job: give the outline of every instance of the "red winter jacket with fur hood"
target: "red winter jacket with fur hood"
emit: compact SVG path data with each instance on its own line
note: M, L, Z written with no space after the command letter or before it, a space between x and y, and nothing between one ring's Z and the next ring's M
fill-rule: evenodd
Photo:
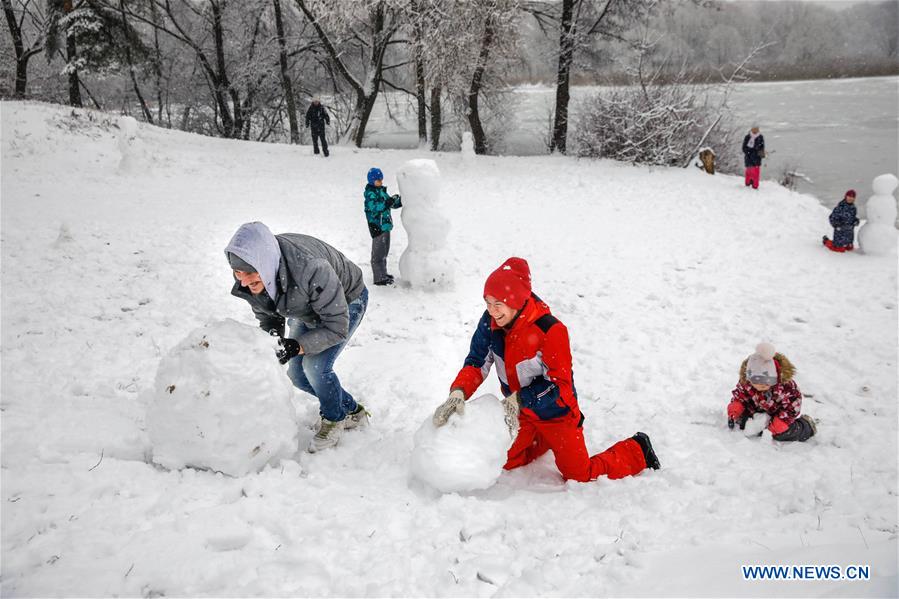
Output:
M801 407L802 395L793 377L796 370L794 366L783 354L775 353L773 357L778 375L778 383L770 387L768 391L762 392L755 389L747 379L746 373L748 358L741 364L739 381L732 393L733 400L740 402L750 415L759 412L764 412L775 418L780 418L785 424L790 425L799 417Z

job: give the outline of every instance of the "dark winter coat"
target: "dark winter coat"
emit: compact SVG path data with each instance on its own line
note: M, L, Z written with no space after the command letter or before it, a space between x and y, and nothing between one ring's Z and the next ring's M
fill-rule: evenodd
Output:
M848 203L844 198L834 209L830 215L829 219L830 223L834 228L833 239L833 245L837 247L846 247L853 244L854 240L854 228L858 223L856 205Z
M581 419L573 378L571 353L567 328L551 314L548 306L533 293L509 328L499 327L485 310L472 337L469 353L451 388L462 390L466 397L470 397L484 381L494 363L503 394L518 392L522 417L540 420L570 418L576 425Z
M324 106L320 104L311 104L306 113L305 118L305 123L306 127L310 127L314 131L324 131L326 124L330 124L330 118Z
M744 163L746 167L750 167L761 166L762 160L765 156L765 144L763 135L759 134L755 141L754 146L750 148L748 145L751 136L748 133L744 138L742 146L742 150L744 154Z
M390 210L402 207L401 199L399 195L390 196L385 185L378 187L367 183L364 193L364 208L370 233L372 238L376 237L381 234L392 230L393 226Z
M741 403L749 416L759 412L764 412L775 418L781 418L785 424L790 425L799 417L801 407L802 395L797 385L793 379L795 368L789 360L782 354L776 353L773 358L778 372L778 383L770 387L768 391L762 392L755 389L746 378L746 371L748 359L743 361L740 370L740 379L732 394L732 399Z
M365 288L361 269L335 248L313 237L299 234L275 234L281 255L275 280L277 288L274 301L267 292L255 296L237 280L232 289L232 294L249 302L262 330L269 331L273 329L283 336L285 331L285 318L296 318L313 328L296 338L307 354L316 354L346 340L348 336L349 319L348 304L357 299ZM244 259L253 255L254 248L229 247L225 250L233 252Z

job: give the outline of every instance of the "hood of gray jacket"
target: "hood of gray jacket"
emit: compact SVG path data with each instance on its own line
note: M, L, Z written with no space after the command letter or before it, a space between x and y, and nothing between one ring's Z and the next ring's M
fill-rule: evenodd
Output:
M273 301L277 301L278 297L277 279L281 260L281 250L275 237L265 224L259 222L250 222L242 225L236 232L225 249L226 260L229 252L234 254L254 267L259 274L267 293Z

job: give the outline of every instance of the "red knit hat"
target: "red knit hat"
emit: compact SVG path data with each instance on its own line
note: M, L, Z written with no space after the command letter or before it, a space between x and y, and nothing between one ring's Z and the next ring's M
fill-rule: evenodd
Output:
M484 297L491 296L504 303L508 306L517 310L521 310L531 294L531 278L528 263L523 258L511 257L505 261L502 265L488 276L484 288Z
M856 197L856 191L853 189L849 189L844 195L844 197L850 196L855 197Z

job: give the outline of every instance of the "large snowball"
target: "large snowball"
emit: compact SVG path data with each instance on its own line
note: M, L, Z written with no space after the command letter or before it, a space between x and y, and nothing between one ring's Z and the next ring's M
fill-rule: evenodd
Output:
M441 492L469 491L488 488L494 484L501 474L512 441L504 421L504 412L500 401L494 396L489 394L467 401L463 416L453 415L447 424L439 428L434 427L430 415L415 434L411 465L413 475Z
M260 329L229 319L209 323L191 333L162 359L157 372L154 395L148 409L147 428L153 452L153 461L167 468L178 469L188 466L213 470L236 476L258 471L266 464L294 454L297 449L296 413L290 401L292 388L286 374L275 359L272 338Z

